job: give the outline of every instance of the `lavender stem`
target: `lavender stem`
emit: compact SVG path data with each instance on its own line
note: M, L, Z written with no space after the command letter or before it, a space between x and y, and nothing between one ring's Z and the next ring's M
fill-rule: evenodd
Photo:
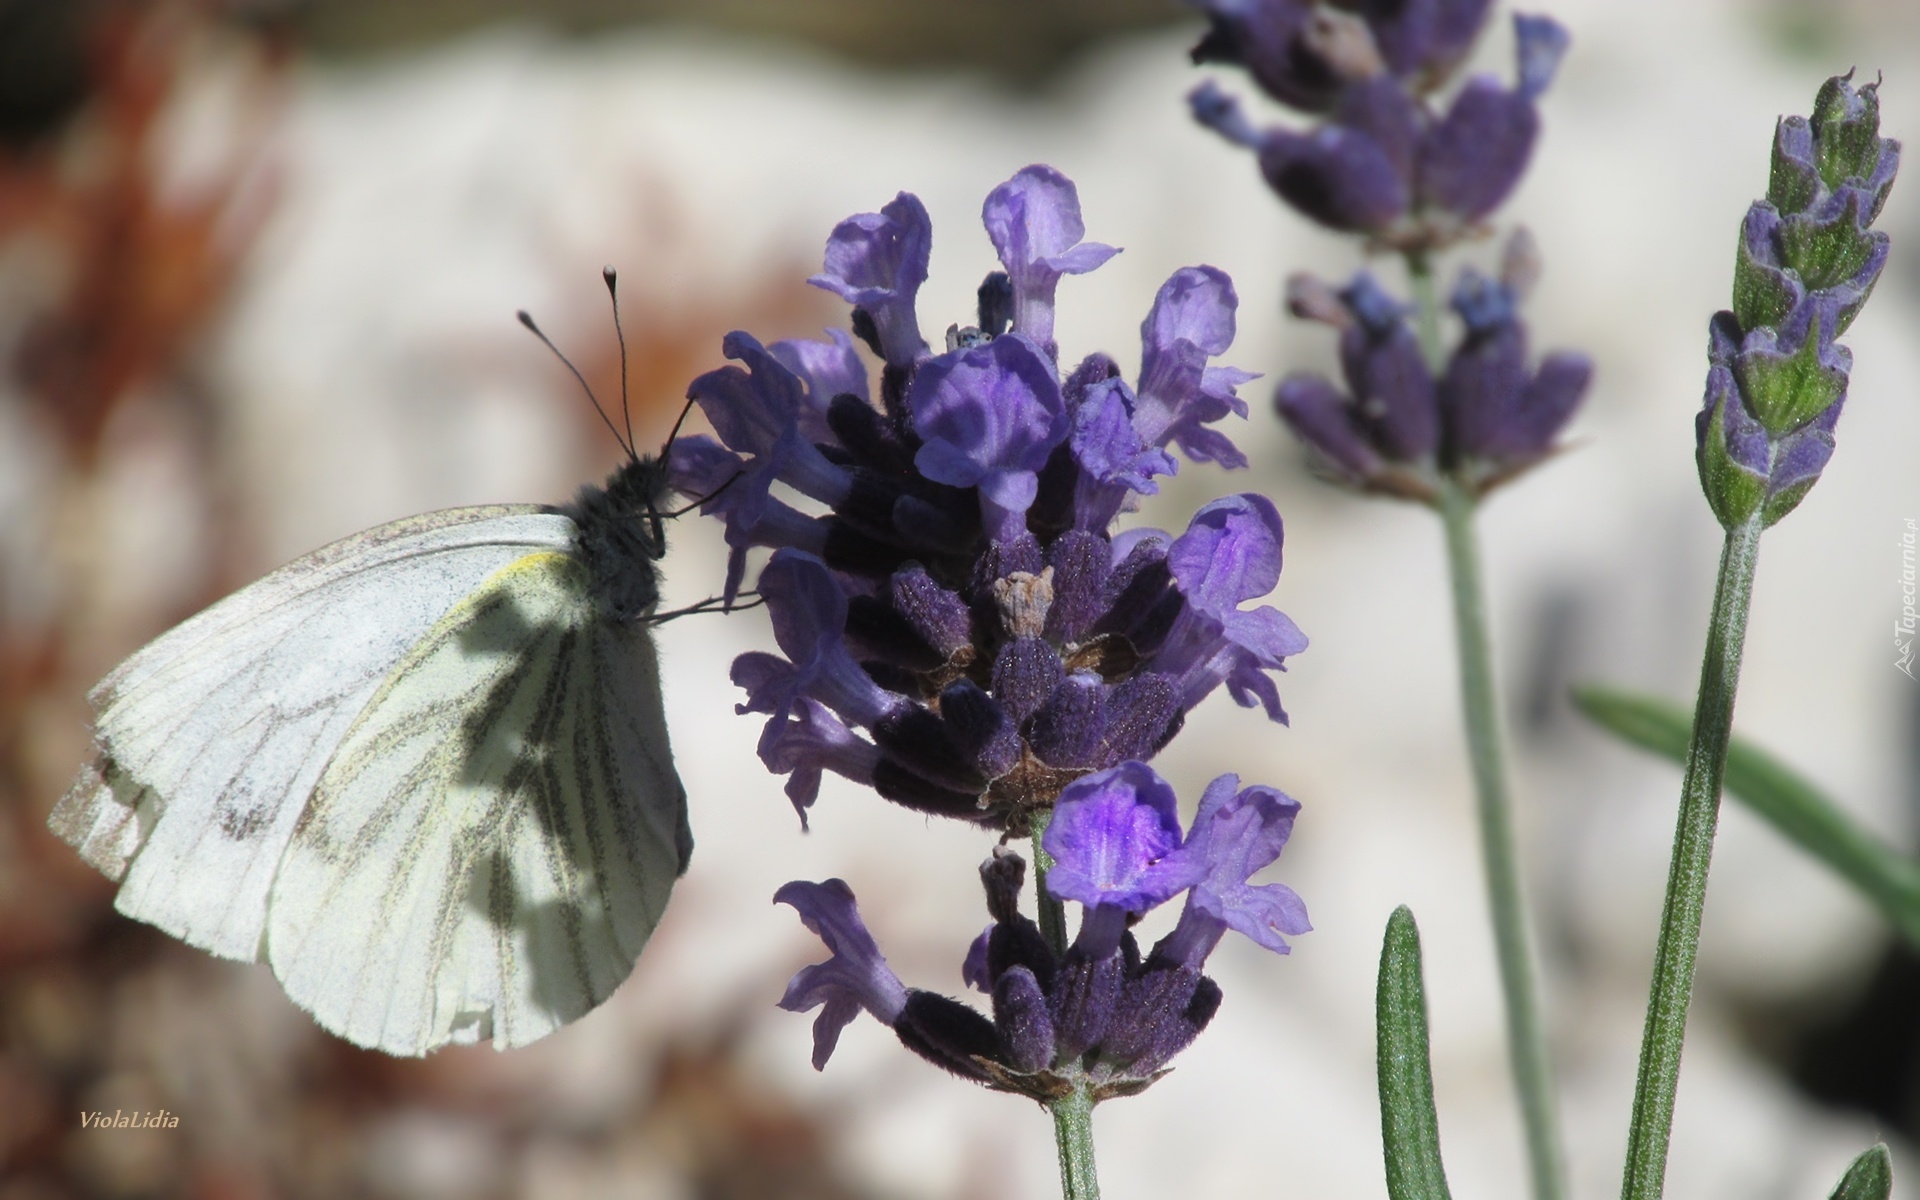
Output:
M1728 530L1720 565L1688 754L1639 1067L1622 1190L1624 1200L1657 1200L1662 1195L1682 1050L1755 567L1763 520L1757 514Z
M1528 939L1507 782L1500 746L1489 641L1473 520L1475 500L1449 478L1441 486L1440 514L1445 528L1461 673L1462 703L1474 779L1487 890L1506 1009L1509 1055L1525 1127L1535 1200L1557 1200L1564 1195L1564 1176L1551 1073Z
M1527 934L1525 908L1514 844L1510 798L1500 743L1491 653L1474 525L1475 497L1451 478L1442 478L1438 508L1445 534L1461 676L1463 714L1475 787L1487 891L1506 1010L1509 1057L1523 1117L1535 1200L1562 1200L1565 1179L1552 1076ZM1423 255L1407 255L1407 264L1417 307L1416 320L1423 352L1436 376L1445 368L1431 267Z
M1098 1200L1099 1192L1091 1120L1094 1101L1084 1085L1048 1104L1054 1122L1063 1200ZM1052 816L1052 808L1037 809L1032 818L1031 843L1035 871L1038 924L1055 954L1064 957L1068 946L1064 904L1047 889L1047 874L1054 864L1054 859L1044 848L1041 841Z

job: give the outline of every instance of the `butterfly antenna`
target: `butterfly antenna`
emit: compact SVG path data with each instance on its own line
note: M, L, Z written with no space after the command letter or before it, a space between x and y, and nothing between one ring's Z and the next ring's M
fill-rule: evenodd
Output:
M740 592L731 605L722 597L712 597L689 606L663 613L655 613L648 618L649 624L660 624L670 620L685 616L711 612L735 612L746 611L765 605L765 597L755 591ZM742 597L751 598L745 603L737 602Z
M724 493L747 473L743 470L736 472L724 483L710 492L695 498L681 508L660 514L666 517L678 517L707 503Z
M634 457L633 449L635 442L632 429L628 382L629 357L620 315L617 291L617 272L611 265L603 266L603 280L609 293L613 316L620 353L622 408L629 456Z
M525 310L518 310L517 319L531 332L561 361L577 380L594 408L629 458L636 457L631 442L623 439L620 430L614 424L578 368L537 325L531 315Z
M668 438L662 449L662 459L666 458L673 444L677 439L684 423L696 402L693 396L689 395L671 430Z

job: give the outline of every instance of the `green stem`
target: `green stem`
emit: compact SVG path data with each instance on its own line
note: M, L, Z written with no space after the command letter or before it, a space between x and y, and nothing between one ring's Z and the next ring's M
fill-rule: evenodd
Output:
M1657 1200L1662 1195L1679 1069L1747 619L1762 523L1758 514L1727 532L1714 598L1682 790L1679 813L1641 1053L1622 1192L1623 1200Z
M1557 1200L1564 1195L1564 1173L1555 1109L1552 1077L1530 954L1509 797L1499 738L1491 656L1473 520L1475 500L1452 479L1442 480L1440 505L1449 561L1467 741L1476 788L1485 877L1506 1009L1509 1053L1524 1122L1535 1200Z
M1063 1200L1098 1200L1099 1194L1091 1120L1094 1100L1083 1083L1068 1094L1047 1104L1053 1118L1059 1162ZM1038 924L1056 955L1065 956L1067 944L1064 904L1048 892L1045 880L1054 862L1041 843L1052 814L1051 808L1037 811L1032 822L1031 843L1035 869Z
M1551 1073L1528 940L1507 783L1500 746L1490 647L1473 519L1476 499L1452 478L1442 478L1438 507L1447 545L1467 742L1475 784L1485 877L1506 1011L1509 1054L1523 1119L1535 1200L1561 1200L1565 1179ZM1405 256L1416 307L1416 326L1424 358L1436 378L1444 371L1446 358L1439 327L1440 308L1429 259L1418 253Z
M1056 956L1064 956L1068 946L1066 931L1064 903L1053 896L1046 888L1047 875L1054 865L1054 860L1042 845L1043 835L1052 817L1052 808L1037 810L1031 823L1031 843L1035 872L1035 884L1039 927Z
M1049 1108L1053 1115L1060 1170L1063 1200L1098 1200L1100 1194L1095 1164L1091 1119L1094 1102L1083 1083L1066 1096L1050 1102Z
M1444 349L1440 339L1440 310L1429 259L1422 253L1408 253L1405 259L1416 307L1415 313L1417 337L1429 370L1438 378L1446 366Z

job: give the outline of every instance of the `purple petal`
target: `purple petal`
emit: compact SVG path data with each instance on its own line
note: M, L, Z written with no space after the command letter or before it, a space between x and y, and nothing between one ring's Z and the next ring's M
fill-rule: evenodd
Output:
M1363 483L1381 468L1381 459L1367 438L1345 396L1320 374L1297 373L1286 376L1275 393L1275 405L1279 414L1295 435L1352 482Z
M1209 785L1185 851L1206 860L1207 873L1191 892L1188 904L1279 954L1288 950L1283 934L1297 936L1311 929L1304 906L1294 891L1279 884L1250 885L1251 876L1277 860L1288 840L1300 804L1273 788L1254 786L1236 791L1238 778L1225 774Z
M750 691L739 712L766 712L772 715L761 741L763 759L778 738L802 695L818 700L855 725L871 726L881 715L900 705L901 699L878 687L848 652L842 640L848 602L838 582L819 559L799 551L779 550L768 560L757 585L771 617L776 640L789 662L758 653L743 654L734 663L733 680Z
M993 985L989 967L989 949L996 924L989 924L970 945L962 965L962 979L968 985L983 993L991 993Z
M1069 422L1051 362L1025 337L1015 334L998 337L984 345L927 360L917 371L908 400L915 430L923 440L914 465L928 478L941 484L981 489L982 518L995 541L1010 541L1024 530L1024 514L1037 491L1037 473L1068 433Z
M1055 168L1037 164L1024 168L991 192L983 205L982 220L1009 276L1014 292L1013 329L1043 348L1052 346L1054 297L1060 275L1091 272L1118 252L1114 247L1081 241L1085 233L1075 186Z
M1450 458L1497 461L1527 453L1526 439L1519 415L1522 395L1528 383L1526 328L1517 319L1508 319L1477 332L1471 331L1476 323L1470 306L1459 306L1471 329L1451 358L1437 393Z
M1229 927L1279 954L1290 952L1284 937L1311 930L1303 904L1292 890L1276 884L1253 886L1247 880L1277 858L1291 831L1298 804L1275 790L1258 786L1239 791L1237 775L1223 775L1209 784L1182 854L1205 861L1202 879L1193 887L1176 928L1154 947L1151 961L1175 963L1197 972Z
M845 499L852 487L852 475L828 460L801 429L801 415L806 403L802 380L750 335L736 330L727 335L723 345L729 357L748 363L749 370L728 366L701 375L690 385L689 396L698 403L730 450L749 456L724 483L702 494L710 497L702 512L725 517L728 543L734 549L725 596L729 604L737 593L747 546L761 544L817 547L817 536L804 516L770 495L776 481L832 506ZM717 470L713 452L703 447L694 450L696 470Z
M870 787L879 756L877 748L854 733L825 706L809 698L799 698L793 706L792 719L759 750L770 773L790 775L785 791L806 828L808 810L815 802L824 771L830 771Z
M1235 98L1224 92L1212 80L1207 80L1190 92L1188 98L1190 111L1198 123L1213 130L1230 143L1258 151L1263 142L1263 136L1251 123Z
M1564 27L1549 17L1515 13L1514 20L1520 89L1527 98L1537 98L1549 87L1570 44L1570 36Z
M1169 546L1168 561L1174 577L1191 604L1208 613L1221 616L1234 612L1240 602L1266 595L1277 585L1282 567L1282 522L1271 501L1255 492L1215 501L1197 511L1186 532Z
M1274 192L1305 217L1340 232L1372 232L1382 230L1406 213L1410 203L1408 183L1385 150L1369 136L1329 124L1307 135L1272 129L1264 136L1259 153L1260 169Z
M1089 387L1080 406L1074 411L1070 445L1080 471L1074 506L1075 527L1084 530L1105 530L1136 496L1158 493L1155 475L1173 475L1178 466L1168 452L1144 441L1134 424L1134 406L1129 403L1132 393L1123 380L1115 378Z
M1352 414L1381 454L1400 462L1417 463L1436 451L1439 440L1439 421L1433 381L1415 336L1403 316L1400 305L1375 284L1370 276L1362 272L1341 296L1356 319L1340 335L1340 355L1345 376L1356 401Z
M1245 459L1222 434L1204 427L1232 413L1245 414L1245 407L1234 392L1235 386L1256 376L1206 366L1210 357L1227 351L1235 335L1237 300L1230 278L1216 267L1200 266L1179 269L1162 285L1142 326L1142 369L1135 402L1134 426L1145 444L1163 447L1173 442L1194 461L1217 461L1227 466L1245 466Z
M1344 81L1309 47L1306 32L1317 6L1304 0L1202 0L1212 25L1209 32L1190 54L1194 63L1219 62L1244 66L1263 90L1279 102L1308 111L1320 111L1333 101Z
M1061 791L1042 844L1057 862L1045 879L1049 891L1059 899L1076 901L1090 908L1106 907L1135 914L1147 911L1191 885L1199 876L1200 864L1176 854L1181 842L1176 799L1173 788L1143 763L1131 762L1080 778Z
M918 288L926 279L931 237L931 222L919 198L903 191L877 214L860 214L837 225L827 243L823 271L809 279L810 284L836 293L845 301L866 312L873 319L882 355L890 366L907 367L927 349L918 328L915 301Z
M1054 1059L1055 1035L1047 998L1033 972L1026 967L1016 966L1002 975L992 989L995 1024L1012 1066L1018 1071L1033 1072L1045 1068Z
M1531 98L1523 91L1509 90L1488 77L1475 77L1457 94L1445 117L1428 131L1420 143L1419 170L1421 198L1429 205L1452 213L1464 222L1476 221L1500 205L1514 189L1527 166L1539 129L1539 118Z
M1154 669L1181 678L1181 709L1191 711L1215 686L1229 681L1232 696L1245 707L1259 702L1275 722L1286 723L1275 689L1262 673L1284 669L1284 658L1304 651L1308 641L1290 619L1270 606L1241 611L1239 604L1267 594L1278 581L1281 562L1282 524L1270 500L1250 493L1215 501L1197 512L1188 529L1168 550L1168 565L1185 603L1154 662Z
M853 893L845 882L836 878L820 883L793 881L776 891L774 901L794 906L806 927L821 938L833 956L826 962L804 968L792 978L778 1007L798 1013L824 1006L814 1025L813 1066L822 1070L836 1046L839 1034L863 1008L884 1024L892 1027L907 1004L907 990L887 965L859 915Z
M677 436L667 453L670 480L675 490L702 503L702 513L711 511L707 506L717 494L744 471L745 460L705 434Z
M844 329L825 330L830 340L825 342L802 339L782 340L767 347L771 353L806 384L806 400L801 410L801 426L809 441L837 441L827 423L827 411L833 399L841 394L852 395L864 402L869 401L867 368L854 347L853 339Z

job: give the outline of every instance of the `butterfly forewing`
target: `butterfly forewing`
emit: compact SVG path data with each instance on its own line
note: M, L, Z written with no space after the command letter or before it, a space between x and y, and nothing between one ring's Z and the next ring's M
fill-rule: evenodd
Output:
M489 506L429 514L366 531L298 560L192 618L135 654L94 689L96 756L52 814L52 828L111 878L126 878L115 904L121 911L224 957L258 959L273 875L308 797L340 737L406 649L481 581L532 550L565 548L574 533L570 520L529 506Z
M607 620L593 603L584 566L564 553L528 554L485 581L434 625L393 669L343 738L288 846L270 900L269 959L289 994L324 1026L356 1042L393 1053L418 1055L446 1042L491 1039L500 1048L528 1043L589 1011L625 978L656 922L682 864L684 797L671 767L650 640L644 628Z

